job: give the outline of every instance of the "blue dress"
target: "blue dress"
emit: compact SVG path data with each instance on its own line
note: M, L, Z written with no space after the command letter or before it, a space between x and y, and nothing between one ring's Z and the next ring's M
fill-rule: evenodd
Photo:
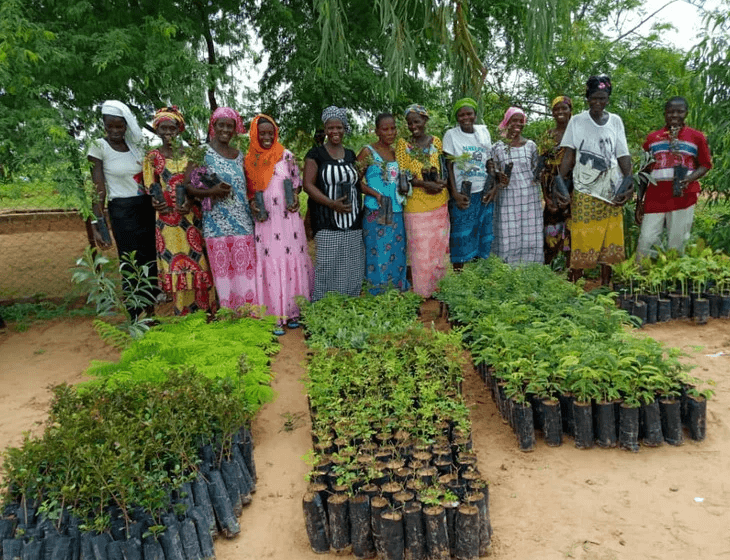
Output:
M368 146L375 163L370 165L365 172L365 178L369 187L391 200L392 208L392 224L381 224L377 222L381 213L376 198L368 195L365 199L365 211L363 221L363 235L365 247L365 276L371 294L375 295L382 292L389 286L406 292L410 286L406 276L406 236L403 217L403 198L397 194L397 185L399 170L397 162L386 162L372 146Z

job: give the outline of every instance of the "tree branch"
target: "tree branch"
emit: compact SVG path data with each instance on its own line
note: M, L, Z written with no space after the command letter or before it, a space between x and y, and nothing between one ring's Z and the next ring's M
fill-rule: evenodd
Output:
M655 16L661 11L666 8L672 4L677 2L679 0L671 0L665 4L646 17L631 29L617 37L617 38L609 43L609 47L614 44L620 41L635 31L645 23L650 20Z

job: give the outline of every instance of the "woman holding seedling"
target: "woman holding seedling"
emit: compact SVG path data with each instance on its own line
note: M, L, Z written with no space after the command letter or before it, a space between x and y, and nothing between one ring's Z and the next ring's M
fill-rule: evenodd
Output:
M556 200L555 183L555 178L559 171L560 164L565 153L565 148L560 146L565 131L572 115L572 100L565 95L556 97L552 102L551 107L555 127L547 131L543 140L540 144L540 157L543 163L539 177L543 192L545 203L543 214L544 233L545 237L544 248L545 264L549 264L562 252L566 252L567 256L566 268L569 268L570 234L569 228L570 208L568 204L559 205ZM570 174L566 182L569 192L572 192L572 178Z
M144 183L152 197L152 203L157 212L155 233L159 279L162 289L173 299L175 315L184 315L199 310L213 310L215 306L215 292L213 288L213 278L208 265L201 232L202 218L200 207L186 196L184 184L185 172L189 163L184 149L176 139L185 128L185 121L177 106L159 108L151 125L163 142L160 147L151 151L146 155L143 166Z
M499 188L496 195L495 212L495 232L494 253L508 264L531 263L542 263L544 259L543 250L543 228L539 186L535 180L535 173L538 162L537 145L531 140L524 139L521 132L526 124L526 116L523 110L517 107L511 107L506 111L503 121L498 125L504 140L495 143L492 153L495 165L499 173Z
M310 299L313 285L313 268L308 252L303 220L300 215L298 194L301 184L298 166L294 155L279 142L279 129L273 118L259 113L253 120L250 129L250 147L244 161L244 165L250 205L255 220L256 266L256 283L259 302L267 307L267 312L281 318L274 332L278 335L284 335L284 322L291 328L298 327L299 309L295 301L296 295Z
M309 205L312 228L317 246L314 287L312 301L317 301L331 291L351 296L357 296L361 293L365 267L365 254L362 231L362 216L360 195L358 187L359 178L354 151L343 147L343 136L350 131L345 108L330 106L323 111L322 118L326 139L323 145L314 147L305 155L304 190L309 196Z
M219 297L220 306L235 310L246 305L259 303L256 290L256 255L253 222L246 194L246 181L243 168L243 154L231 144L234 138L245 131L239 113L232 108L220 107L213 112L209 122L209 143L204 158L204 165L212 184L205 188L195 182L191 183L192 169L186 178L187 194L211 200L203 206L203 230L216 289Z
M486 126L475 124L477 116L477 102L470 98L465 98L456 102L454 109L454 117L457 122L457 126L447 131L443 140L443 149L448 158L448 184L451 197L449 203L450 225L450 256L454 268L461 268L463 264L476 258L489 258L493 240L493 216L494 206L492 202L497 191L493 182L494 170L491 155L492 146L489 132Z
M102 104L101 111L106 136L102 139L93 141L89 149L88 158L92 165L92 179L99 197L93 208L95 218L92 222L95 244L102 249L111 247L111 241L104 216L104 208L107 198L110 221L120 259L134 252L136 266L149 266L149 278L157 278L157 269L155 243L155 211L142 184L143 137L136 119L127 105L112 99ZM144 311L149 315L153 312L152 307L140 309L129 306L128 311L134 320ZM122 286L127 294L132 288L125 280Z
M363 226L363 234L365 246L365 277L372 295L380 293L387 287L394 287L404 291L408 289L406 253L406 236L403 215L403 207L407 193L401 194L398 190L398 185L400 172L393 147L397 133L395 119L391 113L381 113L375 119L375 131L378 141L362 149L358 156L358 162L365 171L362 189L365 194Z
M442 145L440 139L426 132L429 116L427 111L422 105L414 104L405 109L406 120L411 136L409 140L399 138L396 145L396 158L400 171L409 173L411 185L405 207L404 221L405 225L409 260L412 274L413 291L424 297L431 297L436 290L439 281L446 273L449 267L449 236L450 228L447 202L449 197L444 178L441 163Z
M572 279L576 280L582 277L584 269L601 265L601 283L606 285L610 282L611 264L624 260L623 211L621 207L630 199L633 192L633 180L631 170L631 161L622 120L620 116L604 111L609 102L612 86L610 77L604 75L589 77L586 87L586 98L590 109L570 118L560 146L567 148L555 181L561 204L571 199L571 253L570 262ZM572 195L568 195L564 180L572 169L574 189Z

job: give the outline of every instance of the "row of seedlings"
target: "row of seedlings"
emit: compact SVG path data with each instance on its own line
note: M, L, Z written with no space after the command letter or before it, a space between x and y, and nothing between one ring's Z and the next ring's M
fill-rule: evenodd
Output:
M547 267L536 265L513 269L494 258L465 267L461 273L448 276L442 283L439 298L446 303L451 321L464 326L463 333L479 372L487 384L501 413L515 430L520 449L527 452L535 448L537 430L542 432L546 445L559 446L566 435L574 438L576 448L617 447L638 452L640 445L683 444L683 425L693 440L704 440L706 429L706 400L713 392L697 388L701 381L687 375L688 367L679 361L679 350L666 348L652 339L635 337L628 330L628 314L615 308L611 296L587 294L580 288L558 277Z
M345 303L338 298L332 299L335 314L342 313L342 304L359 318L366 307L377 311L385 322L410 325L400 332L372 335L331 331L330 336L311 321L314 314L305 310L306 328L314 331L309 340L321 344L309 360L307 386L312 424L313 445L309 488L303 498L305 525L314 552L352 553L358 558L415 559L472 559L489 553L492 532L489 517L489 487L479 472L472 445L469 412L461 396L463 353L459 335L435 332L416 323L414 306L404 304L413 295L389 292L382 296L355 299ZM349 346L345 348L328 347L335 338ZM325 317L328 300L315 304ZM398 301L403 303L399 317L395 317ZM381 305L388 299L392 305Z
M635 317L640 325L673 320L692 319L695 324L706 324L709 318L730 318L730 256L716 252L700 243L687 247L686 254L680 255L675 249L665 253L660 251L654 260L647 257L638 262L633 258L613 266L614 288L618 295L617 302L620 307Z
M157 327L129 346L118 363L97 363L93 369L104 376L79 386L60 385L55 388L48 419L41 437L26 436L22 446L4 451L3 505L0 532L2 560L198 560L214 558L213 539L220 535L231 538L241 532L237 518L257 488L250 423L258 408L270 396L268 361L273 350L272 321L240 320L208 324L204 315L195 316ZM219 355L221 371L206 376L184 361L185 353L174 347L174 341L188 342L190 336L203 340L211 337L231 348L229 355ZM163 358L147 352L158 345ZM160 370L160 358L167 368Z

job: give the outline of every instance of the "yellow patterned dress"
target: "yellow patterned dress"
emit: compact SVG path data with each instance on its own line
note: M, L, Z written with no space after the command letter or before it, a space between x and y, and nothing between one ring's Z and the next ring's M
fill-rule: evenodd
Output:
M160 287L173 298L175 315L183 315L199 310L215 310L215 291L213 287L213 280L205 253L204 243L200 228L201 224L201 212L197 204L190 213L184 215L176 210L176 186L184 180L187 158L168 159L158 150L152 150L145 158L143 167L144 183L149 190L156 183L160 185L164 197L171 212L164 214L157 213L156 228L155 233Z
M593 268L598 264L613 264L625 260L623 222L623 208L618 206L612 206L605 202L590 195L574 190L572 195L571 212L571 248L570 267L577 269Z
M404 214L408 256L411 267L413 291L424 297L431 297L438 287L438 283L450 267L449 247L450 224L447 204L449 196L447 188L437 194L427 194L422 188L416 188L407 199ZM435 167L440 171L439 157L442 152L441 139L432 136L432 141L425 150L410 144L401 138L396 142L396 159L401 170L409 171L414 178L422 180L422 167Z

